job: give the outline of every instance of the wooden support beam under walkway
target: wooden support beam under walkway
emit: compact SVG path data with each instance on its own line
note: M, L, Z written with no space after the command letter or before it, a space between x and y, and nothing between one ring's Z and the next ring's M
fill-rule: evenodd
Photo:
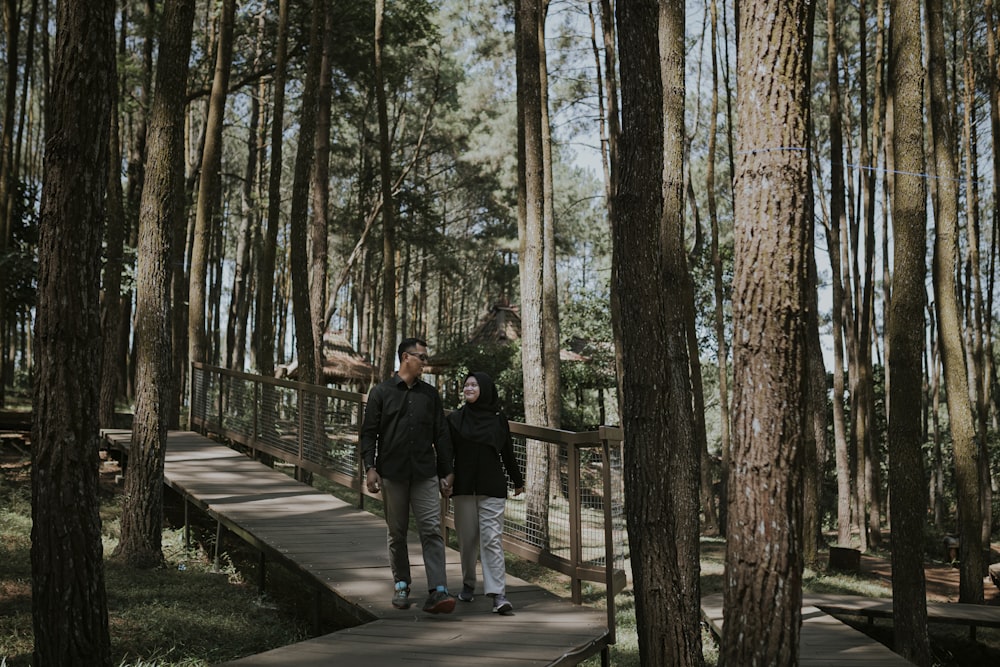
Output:
M507 595L515 607L512 616L495 615L480 586L474 603L459 602L453 614L433 616L420 611L423 596L416 592L414 607L404 612L391 607L392 581L383 520L194 432L169 432L166 452L165 483L198 508L259 550L263 556L280 561L335 595L341 611L348 611L363 624L348 629L231 662L226 665L363 665L367 667L406 665L521 667L531 665L573 665L597 653L606 661L610 635L605 612L575 605L533 584L507 575ZM423 585L424 577L419 541L411 541L410 550L415 592ZM109 430L102 435L109 448L127 452L131 431ZM447 574L452 589L461 586L459 554L453 549L447 549Z

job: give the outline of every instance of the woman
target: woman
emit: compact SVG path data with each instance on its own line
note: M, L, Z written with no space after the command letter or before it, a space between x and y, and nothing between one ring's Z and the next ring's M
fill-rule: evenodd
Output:
M517 495L523 492L524 482L514 454L507 418L500 410L498 393L493 380L486 373L474 372L466 375L463 393L465 405L448 416L454 455L454 481L452 494L456 529L460 546L463 586L459 600L473 602L476 583L477 556L482 562L485 594L493 598L493 613L506 614L514 608L505 595L505 565L502 537L509 476Z

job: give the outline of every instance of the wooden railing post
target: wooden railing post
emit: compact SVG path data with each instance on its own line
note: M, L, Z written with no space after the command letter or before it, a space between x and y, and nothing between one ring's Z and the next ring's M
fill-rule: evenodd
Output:
M571 579L571 593L572 601L576 604L582 604L582 580L575 571L582 566L582 519L580 485L581 480L580 469L580 456L579 449L575 443L567 444L568 481L570 537L570 559L574 570L574 574Z
M616 643L616 616L615 601L614 568L613 501L611 479L611 461L607 430L603 425L599 429L599 435L603 460L602 473L604 528L605 556L605 580L607 600L606 605L609 636L609 643Z

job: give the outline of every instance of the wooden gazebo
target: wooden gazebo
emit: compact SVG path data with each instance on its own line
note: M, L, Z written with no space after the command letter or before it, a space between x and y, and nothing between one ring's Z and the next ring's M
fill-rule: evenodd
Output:
M323 336L322 352L323 356L323 376L325 384L341 385L345 384L365 388L377 380L378 376L377 368L355 350L342 332L326 331ZM279 366L276 372L276 377L281 378L297 379L298 361L294 359L291 363Z

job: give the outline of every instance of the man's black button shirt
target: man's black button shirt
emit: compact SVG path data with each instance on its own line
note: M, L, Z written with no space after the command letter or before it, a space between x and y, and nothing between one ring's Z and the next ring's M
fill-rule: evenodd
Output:
M374 465L381 476L391 480L425 479L437 476L444 477L452 472L452 448L439 394L433 386L418 379L411 388L397 374L373 388L369 394L360 436L362 454L365 468Z

